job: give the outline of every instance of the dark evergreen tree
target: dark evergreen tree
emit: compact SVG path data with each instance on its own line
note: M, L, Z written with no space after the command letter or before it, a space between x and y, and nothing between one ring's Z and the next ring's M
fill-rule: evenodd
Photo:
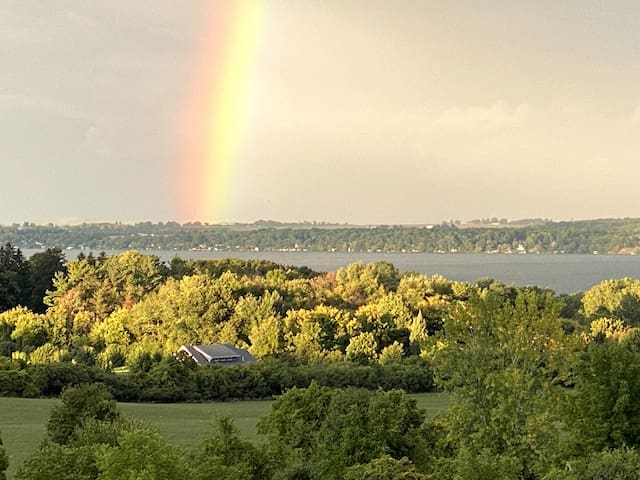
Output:
M28 284L29 278L28 265L20 249L11 245L9 242L4 245L0 246L0 312L7 310L19 305L26 305L28 297Z
M46 292L53 289L53 278L57 272L66 272L66 264L64 255L59 247L45 249L45 251L33 254L28 260L29 280L30 291L28 305L35 313L44 313L46 307L43 301Z

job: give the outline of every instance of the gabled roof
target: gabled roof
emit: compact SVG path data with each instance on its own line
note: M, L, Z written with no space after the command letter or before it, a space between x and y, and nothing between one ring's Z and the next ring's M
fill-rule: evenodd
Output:
M239 364L256 361L255 359L247 350L238 348L230 344L212 344L210 345L184 345L179 348L178 353L183 352L188 355L199 364Z

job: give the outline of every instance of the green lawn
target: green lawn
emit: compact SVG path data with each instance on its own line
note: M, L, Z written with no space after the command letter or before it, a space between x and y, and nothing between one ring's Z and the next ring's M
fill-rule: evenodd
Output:
M269 411L272 401L239 401L192 404L141 404L123 403L119 404L121 412L125 415L138 418L156 427L163 436L170 441L185 448L195 447L206 436L212 432L213 419L217 416L229 416L233 418L242 438L253 441L261 441L255 427L258 419ZM0 429L4 445L10 457L9 478L13 478L15 472L24 459L36 450L45 436L45 428L50 409L60 400L37 399L0 398ZM448 408L450 400L447 395L427 393L414 395L419 407L426 410L429 417Z
M123 415L138 418L156 427L162 436L173 443L189 448L199 444L201 439L213 432L214 417L219 416L228 416L233 418L242 438L253 441L259 441L259 437L256 431L256 422L269 411L272 401L238 401L233 402L198 403L192 404L118 404Z
M59 400L33 399L0 398L0 429L4 446L9 456L9 463L8 478L12 478L19 464L37 448L44 437L46 424L49 416L49 412L53 405L58 404Z

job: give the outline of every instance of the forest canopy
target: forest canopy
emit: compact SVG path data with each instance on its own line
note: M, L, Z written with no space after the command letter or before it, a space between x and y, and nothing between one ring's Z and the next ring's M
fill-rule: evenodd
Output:
M470 284L411 272L401 273L390 263L352 264L327 274L260 260L186 260L176 257L169 262L135 251L65 260L60 249L49 249L26 259L18 247L0 246L0 394L27 397L62 395L62 404L51 413L46 443L19 468L18 479L38 479L43 471L58 471L86 479L130 478L175 478L215 474L257 479L307 478L518 479L626 478L639 465L640 373L640 279L607 280L583 293L563 296L537 286L518 287L487 278ZM276 398L271 412L258 423L266 443L256 446L237 437L232 423L224 419L202 448L187 452L168 443L152 429L120 416L113 399L129 401L189 401L236 398ZM174 354L181 344L228 343L248 349L259 361L235 367L202 367ZM429 420L405 392L446 391L452 399L451 409ZM0 448L0 469L6 468L6 457Z

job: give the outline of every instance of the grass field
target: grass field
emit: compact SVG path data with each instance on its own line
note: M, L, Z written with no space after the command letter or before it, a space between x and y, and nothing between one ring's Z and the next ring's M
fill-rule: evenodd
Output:
M230 402L187 404L137 404L123 403L118 406L124 415L141 419L153 426L169 441L186 448L192 448L199 444L201 440L212 432L213 419L217 416L228 416L233 418L242 438L256 442L261 440L256 431L256 423L270 408L272 401L240 401ZM0 429L4 445L10 458L9 479L13 478L18 466L32 453L37 450L45 435L45 428L51 408L60 400L44 399L32 399L0 398ZM428 393L412 395L417 401L419 407L425 409L429 417L445 410L450 402L449 397L443 394Z

